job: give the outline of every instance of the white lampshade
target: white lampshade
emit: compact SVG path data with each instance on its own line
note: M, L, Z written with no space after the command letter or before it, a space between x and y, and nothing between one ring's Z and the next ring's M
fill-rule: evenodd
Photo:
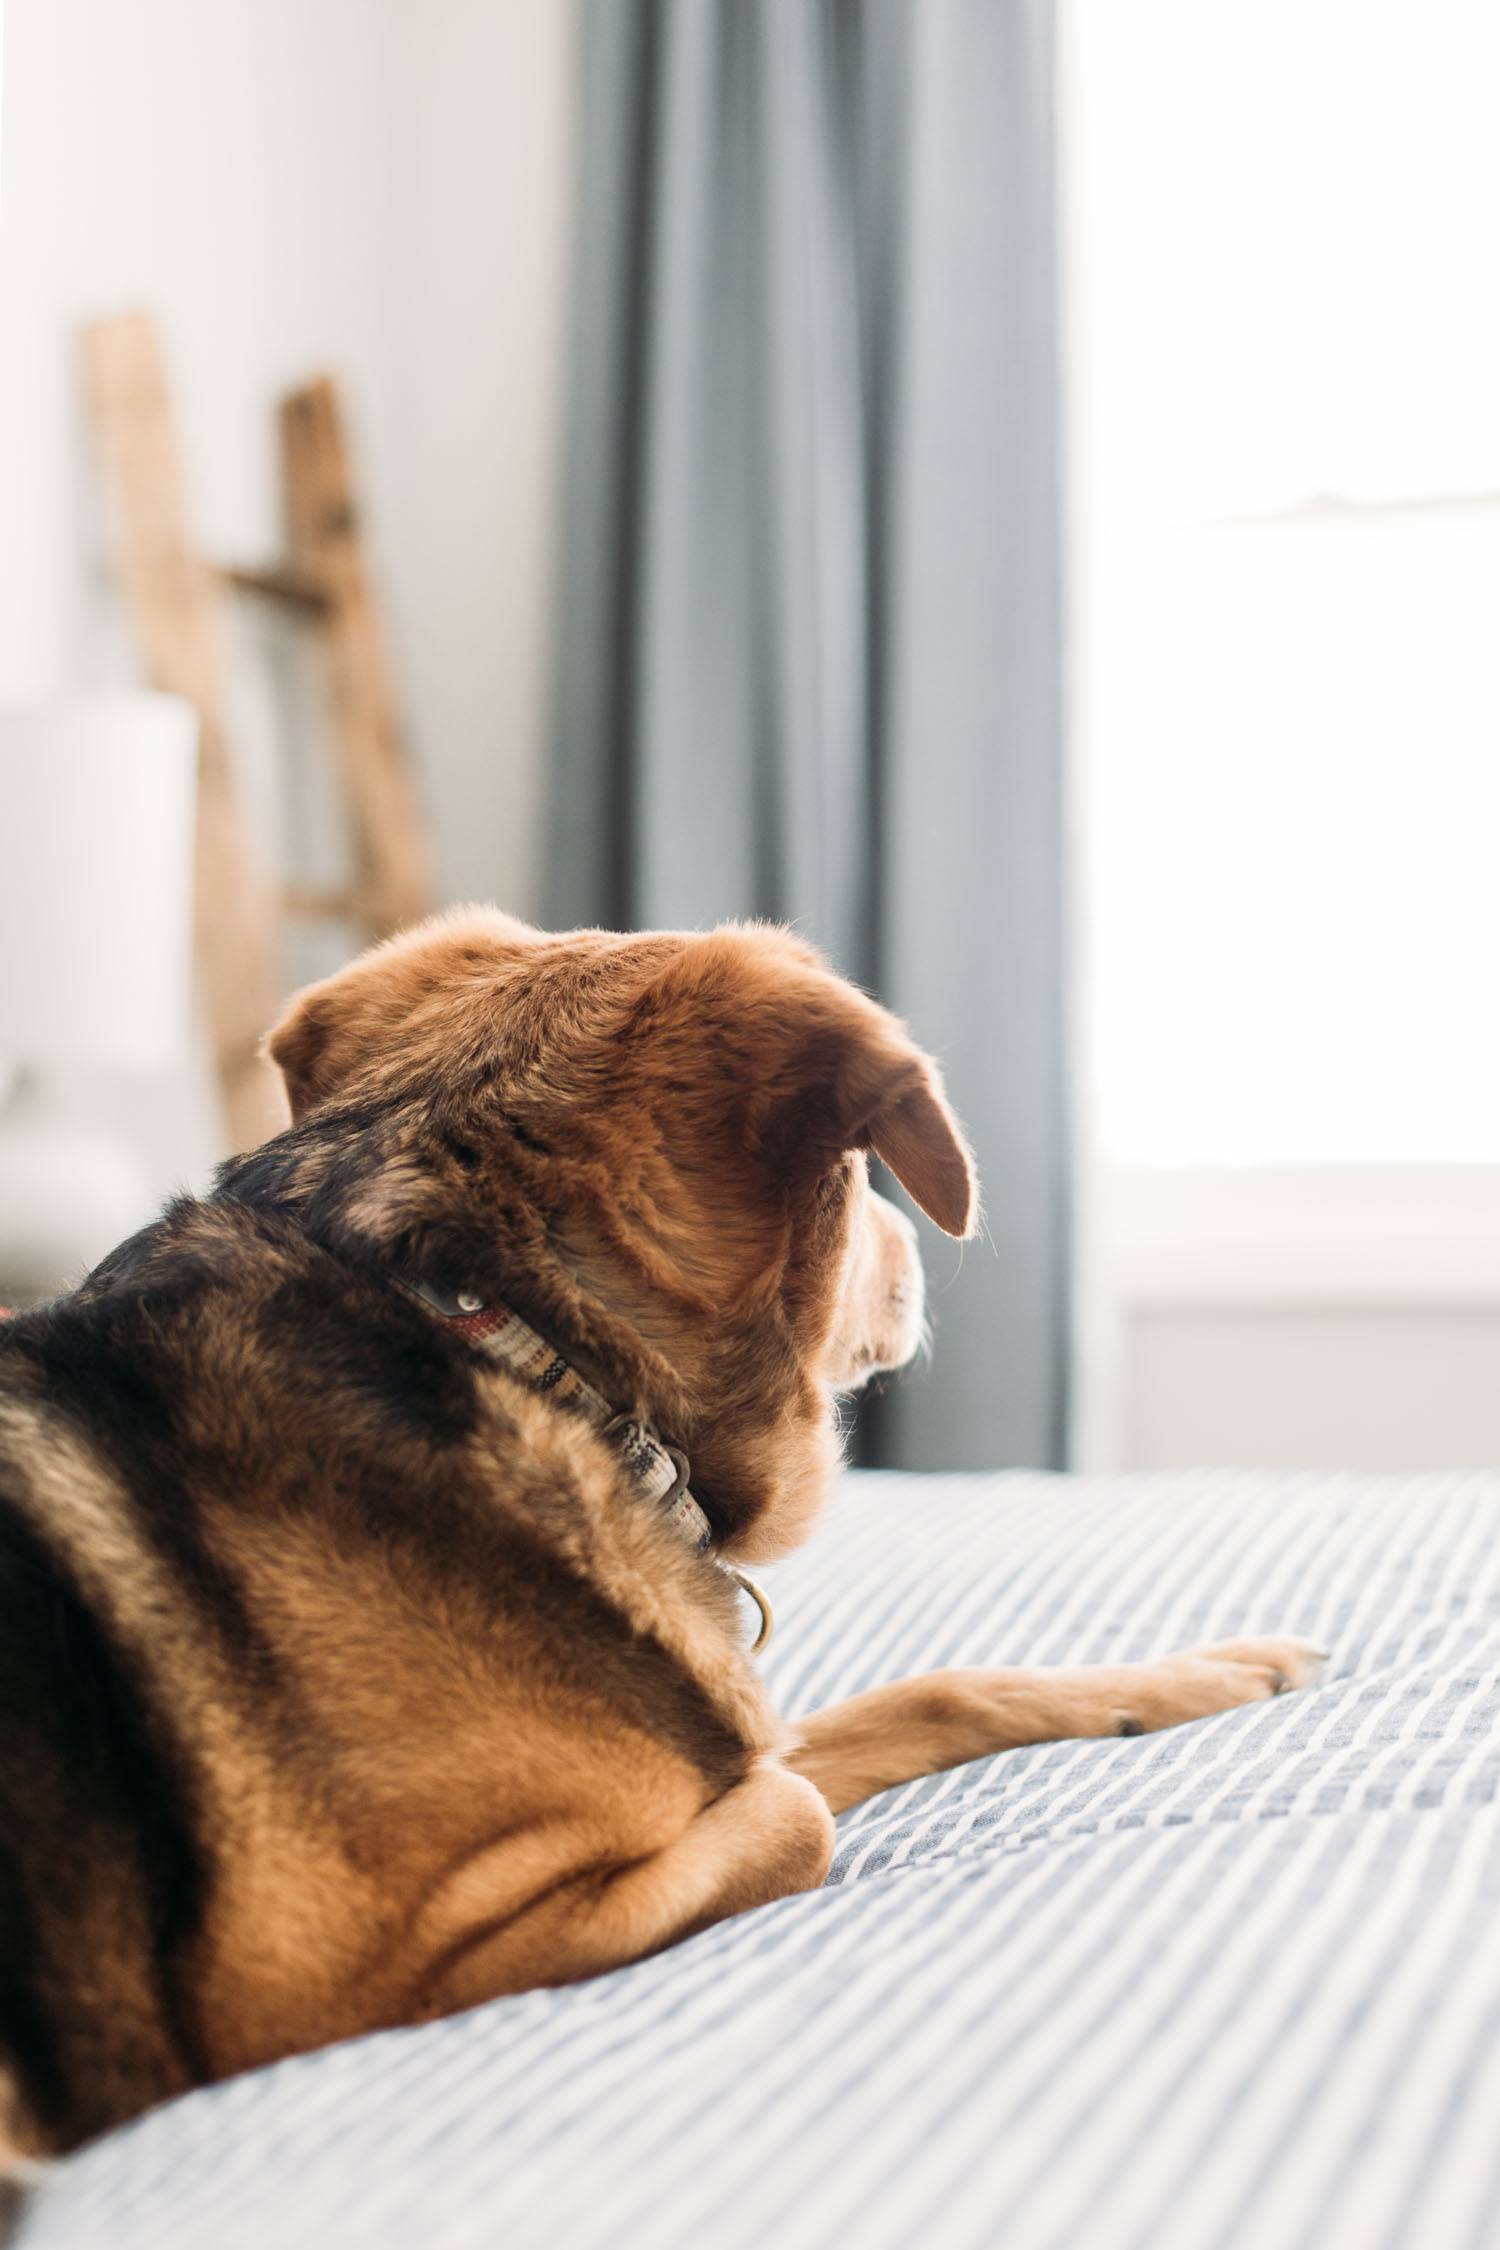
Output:
M7 1065L68 1065L131 1071L157 1070L183 1053L191 1017L197 714L176 697L138 693L55 699L28 706L0 706L0 1071Z

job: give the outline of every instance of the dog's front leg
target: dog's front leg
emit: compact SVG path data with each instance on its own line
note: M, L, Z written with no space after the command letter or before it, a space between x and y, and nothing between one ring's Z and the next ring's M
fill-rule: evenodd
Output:
M1227 1642L1150 1662L1051 1670L962 1669L928 1674L872 1690L797 1721L785 1764L814 1783L835 1814L906 1781L1009 1749L1053 1740L1137 1734L1169 1727L1308 1684L1322 1667L1323 1655L1298 1639L1271 1638Z
M714 1923L781 1897L821 1886L833 1852L833 1821L817 1790L773 1759L761 1759L743 1780L701 1811L667 1846L630 1864L582 1870L521 1910L489 1923L473 1913L421 1973L408 2015L442 2016L507 1993L572 1982L636 1961Z

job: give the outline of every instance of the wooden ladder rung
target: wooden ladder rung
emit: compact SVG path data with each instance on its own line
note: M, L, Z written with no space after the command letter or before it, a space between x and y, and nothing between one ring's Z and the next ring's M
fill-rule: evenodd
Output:
M234 590L273 600L294 608L308 610L321 619L332 605L334 594L326 580L312 570L282 565L248 566L230 564L215 567L215 576Z
M282 890L283 907L288 915L305 920L341 920L362 924L369 920L375 902L356 887L322 887L288 883Z

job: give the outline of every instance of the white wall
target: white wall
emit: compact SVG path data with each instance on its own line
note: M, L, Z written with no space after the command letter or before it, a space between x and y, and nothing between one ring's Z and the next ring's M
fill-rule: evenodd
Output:
M448 896L494 895L524 912L534 899L534 818L545 714L551 501L565 297L574 9L568 0L7 0L0 158L0 698L134 679L134 659L104 567L104 538L81 396L76 333L88 318L139 305L156 311L166 339L198 536L210 555L249 559L272 553L280 538L273 402L290 383L324 367L344 378L355 419L367 511L387 593L408 721ZM263 621L240 620L234 701L253 764L288 736L285 645ZM173 1119L148 1103L138 1125L161 1183L203 1167L207 1113L190 1099Z
M1096 1174L1092 1207L1093 1327L1078 1368L1086 1405L1079 1432L1079 1467L1150 1469L1219 1465L1387 1470L1493 1466L1500 1455L1500 1166L1408 1166L1213 1169L1111 1167Z
M524 916L540 903L535 826L548 694L548 615L554 576L554 494L563 397L576 19L571 0L385 0L393 193L389 196L391 272L401 280L392 375L386 562L400 631L401 660L420 748L431 774L442 864L450 896L494 898Z
M377 215L386 144L378 12L367 0L136 0L11 0L6 12L3 132L0 136L0 494L0 690L39 690L102 668L95 589L101 554L92 465L81 410L77 330L90 317L142 305L156 311L165 332L197 530L211 553L269 553L279 536L272 402L296 372L328 363L347 372L371 428L388 422L387 240ZM378 507L383 462L368 462Z
M1127 1414L1117 1458L1126 1469L1193 1469L1206 1463L1279 1468L1393 1472L1493 1468L1500 1459L1500 1311L1493 1306L1301 1308L1272 1304L1256 1310L1197 1305L1135 1309L1127 1322L1123 1393Z

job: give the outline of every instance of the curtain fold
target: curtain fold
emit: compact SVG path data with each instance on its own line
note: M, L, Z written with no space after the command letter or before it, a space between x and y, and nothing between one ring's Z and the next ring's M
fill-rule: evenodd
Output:
M937 1348L930 1365L902 1377L865 1423L875 1456L926 1467L1057 1462L1065 1424L1068 1134L1065 1103L1051 7L1031 0L590 0L586 21L568 467L548 858L550 920L693 927L752 912L791 920L899 1011L942 1063L980 1158L989 1238L963 1251L928 1240Z

